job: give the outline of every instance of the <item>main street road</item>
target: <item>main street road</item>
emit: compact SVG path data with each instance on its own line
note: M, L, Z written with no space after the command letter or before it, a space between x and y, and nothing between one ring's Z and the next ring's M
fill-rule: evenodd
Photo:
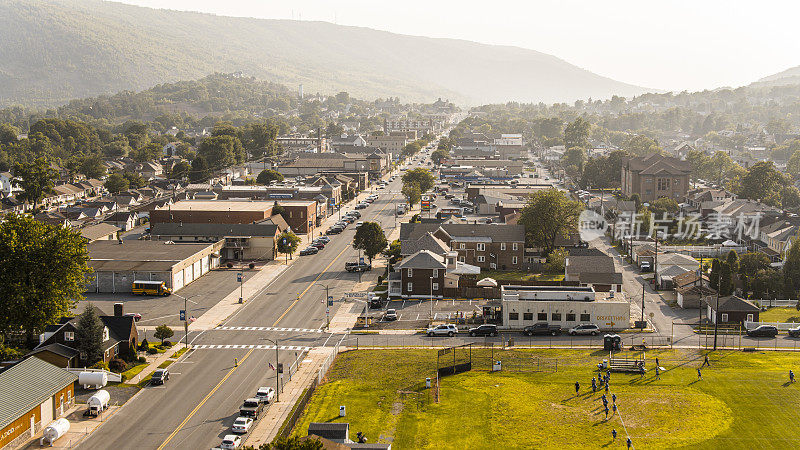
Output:
M208 448L219 444L222 437L227 434L243 400L254 395L258 386L275 386L275 371L268 369L268 363L275 364L275 351L268 339L279 340L278 344L293 346L279 351L280 361L288 368L302 352L302 348L323 345L332 335L317 330L325 326L325 289L320 285L328 284L335 299L340 297L358 281L359 275L343 271L344 261L353 260L359 255L351 246L355 226L351 226L340 235L334 236L328 246L317 255L302 257L223 324L232 327L264 327L259 330L210 330L191 337L194 345L239 345L245 348L195 349L181 361L170 366L171 378L164 386L146 387L97 431L81 444L81 448ZM381 197L362 212L362 221L378 221L389 234L395 223L395 204L399 201L400 177L383 190L375 190ZM269 330L272 327L301 329L297 331ZM261 345L262 349L247 348L252 345Z

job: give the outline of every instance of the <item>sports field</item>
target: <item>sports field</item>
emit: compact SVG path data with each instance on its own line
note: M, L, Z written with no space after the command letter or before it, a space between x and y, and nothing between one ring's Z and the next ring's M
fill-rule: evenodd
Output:
M716 352L710 355L711 366L702 369L702 379L698 379L697 369L703 363L703 354L688 350L647 352L647 375L612 373L609 394L617 394L618 414L611 413L606 421L599 391L593 395L591 385L595 364L608 355L601 351L557 350L534 350L494 351L494 358L503 361L504 371L493 373L487 370L491 359L486 350L473 350L473 361L478 370L441 378L438 404L433 391L425 388L424 377L435 376L436 350L359 350L341 354L328 375L328 381L319 387L292 434L304 436L310 422L350 422L351 438L360 430L373 442L392 442L392 449L445 448L624 448L627 435L636 449L655 448L787 449L800 447L800 383L789 384L788 371L800 372L800 355L789 353ZM655 356L665 370L657 380L653 369ZM346 405L348 417L338 418L339 405ZM575 396L575 381L581 384L580 394ZM612 440L612 428L619 432L616 441ZM533 372L538 357L538 367L548 371Z

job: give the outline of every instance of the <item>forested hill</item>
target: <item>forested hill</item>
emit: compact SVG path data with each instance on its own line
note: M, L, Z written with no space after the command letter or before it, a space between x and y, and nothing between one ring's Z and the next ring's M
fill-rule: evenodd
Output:
M645 90L593 74L552 56L521 48L486 45L465 41L407 36L357 27L340 26L328 23L224 17L205 14L152 9L96 0L2 0L0 10L0 107L13 104L54 106L72 99L125 90L142 90L163 82L200 78L213 72L237 72L296 88L302 82L306 92L333 93L344 90L359 98L398 97L405 101L429 101L439 97L470 103L517 101L548 102L638 94Z

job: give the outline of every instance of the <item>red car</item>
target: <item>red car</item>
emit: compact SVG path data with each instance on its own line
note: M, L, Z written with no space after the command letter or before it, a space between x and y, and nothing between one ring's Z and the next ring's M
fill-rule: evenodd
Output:
M311 242L310 246L319 249L319 250L324 249L325 245L322 241Z
M125 313L124 316L126 316L133 317L135 322L138 322L141 318L142 317L141 314L137 313Z

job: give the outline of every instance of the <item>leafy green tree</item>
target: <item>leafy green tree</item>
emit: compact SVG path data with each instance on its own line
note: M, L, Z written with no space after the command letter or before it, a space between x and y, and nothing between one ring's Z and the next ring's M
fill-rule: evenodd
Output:
M653 203L649 208L651 212L655 214L658 219L663 218L664 214L671 215L677 213L680 209L679 205L676 200L666 197L661 197L656 200Z
M793 152L788 160L786 168L786 172L795 180L800 180L800 149Z
M189 176L190 181L195 182L201 182L209 180L211 176L211 172L207 161L205 157L198 155L192 162L191 166L191 170Z
M310 439L300 440L299 436L295 436L290 438L285 437L281 437L270 443L261 444L257 450L322 450L324 447L321 440L312 438ZM250 448L245 448L245 450L254 450L251 446Z
M401 187L401 192L405 197L410 207L412 207L416 204L420 202L421 198L421 191L419 185L416 183L411 183L407 184L404 184L402 188Z
M167 340L174 335L174 331L166 324L161 325L157 326L154 333L154 337L155 337L161 340L162 346L166 338Z
M103 166L102 161L98 156L89 156L82 159L80 163L79 171L83 174L88 178L99 178L106 174L106 168Z
M275 201L273 205L271 213L273 214L271 215L279 215L285 220L288 218L286 213L285 208L276 201Z
M435 184L435 180L432 174L427 169L421 168L416 168L405 173L402 177L403 186L413 183L418 185L422 193L426 192L433 188Z
M451 156L447 150L439 148L431 153L431 158L434 163L434 164L439 165L443 162L442 161L447 159Z
M401 242L398 238L390 243L388 247L383 251L383 255L388 258L389 264L394 264L400 259L401 255Z
M293 253L295 253L301 240L300 238L290 231L285 231L278 236L277 248L280 253L288 254L291 259Z
M187 179L192 168L188 162L181 160L174 164L170 172L170 178L176 180L182 180Z
M633 135L623 144L623 149L632 155L641 156L647 156L652 154L661 152L661 148L656 141L643 135Z
M752 276L760 270L766 269L770 267L770 260L768 256L761 252L749 252L741 255L739 262L739 269L738 273L743 276Z
M102 347L104 330L104 325L100 319L95 307L90 304L84 310L79 317L76 326L75 336L78 350L85 365L90 366L103 359L104 352Z
M236 137L225 134L207 138L201 143L198 149L198 154L206 159L209 167L217 170L226 168L234 164L244 162L244 150L240 141Z
M266 169L259 173L256 179L256 183L260 185L269 185L273 181L280 182L285 179L281 173L274 170Z
M90 272L85 241L80 234L68 228L41 223L29 216L10 214L0 224L0 300L0 332L24 331L30 337L43 330L46 325L54 323L60 318L68 315L75 302L82 299L86 286L86 277Z
M531 196L528 202L521 212L519 223L525 227L528 243L532 246L540 248L546 256L555 249L555 242L558 237L567 238L571 232L576 232L578 228L578 219L583 207L581 202L570 199L566 194L556 189L539 190Z
M738 254L734 250L730 250L726 257L726 262L730 269L732 274L736 274L739 273L740 266L740 262Z
M543 269L548 273L553 274L563 274L565 269L566 259L569 255L567 250L562 248L558 248L553 250L547 257L547 261Z
M14 174L18 180L18 184L24 191L19 194L20 199L28 201L36 208L40 200L47 194L51 192L57 175L44 158L38 158L31 163L16 164Z
M0 124L0 145L6 145L18 142L17 136L19 135L19 130L12 125L3 123L4 124Z
M788 185L781 190L780 197L780 205L782 209L789 210L794 210L800 207L800 190L796 187L792 185Z
M417 153L421 150L421 146L419 142L415 141L410 143L409 143L404 146L401 151L401 157L405 159L411 157Z
M129 183L129 187L132 189L137 189L146 186L147 183L142 176L137 173L129 171L123 171L122 175Z
M109 175L106 179L104 186L109 192L113 194L117 194L121 192L126 191L130 188L130 182L123 175L118 172L116 172Z
M730 295L733 291L734 285L733 286L732 272L731 268L727 262L722 261L718 264L719 270L719 295L726 296Z
M380 225L376 222L364 222L358 229L355 234L352 246L356 249L362 250L369 259L371 264L374 257L385 249L388 244L386 237Z
M755 164L748 170L745 176L741 179L739 189L737 193L740 197L756 200L760 200L765 203L771 205L776 206L780 204L780 193L783 187L788 184L786 179L774 166L773 162L769 161L763 161Z
M721 262L717 259L712 260L711 270L709 276L709 284L711 288L718 291L720 287Z
M794 245L795 241L792 241L792 245L790 246L785 259L783 269L783 274L784 294L788 296L784 298L797 298L800 294L800 245Z
M589 147L589 131L592 125L583 118L579 117L567 125L564 131L564 142L567 149L577 147L585 149Z

